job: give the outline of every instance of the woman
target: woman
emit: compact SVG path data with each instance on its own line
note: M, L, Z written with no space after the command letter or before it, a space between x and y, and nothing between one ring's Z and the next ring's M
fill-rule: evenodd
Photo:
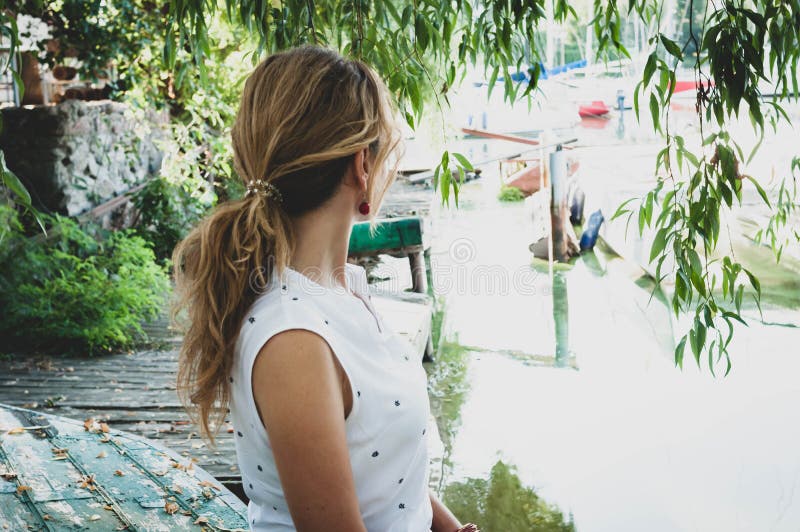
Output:
M364 269L346 263L350 231L354 221L371 219L395 175L390 166L400 141L387 88L370 68L321 48L305 47L270 56L247 79L232 136L236 169L248 187L244 199L222 204L174 250L175 276L180 297L176 310L188 318L180 359L179 384L184 400L192 405L204 434L211 438L230 407L238 460L249 504L248 517L253 530L286 531L457 531L462 525L428 489L426 429L429 413L425 372L402 339L388 331L369 300Z

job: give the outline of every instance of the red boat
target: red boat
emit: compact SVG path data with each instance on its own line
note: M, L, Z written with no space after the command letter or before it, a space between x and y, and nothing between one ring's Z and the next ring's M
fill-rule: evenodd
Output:
M609 109L603 101L593 101L591 104L581 105L578 110L580 117L584 118L591 117L598 117L603 116L609 113Z
M700 84L693 80L677 80L675 84L674 93L678 93L687 91L692 90L696 90ZM702 84L707 90L710 86L714 86L712 82L703 82Z

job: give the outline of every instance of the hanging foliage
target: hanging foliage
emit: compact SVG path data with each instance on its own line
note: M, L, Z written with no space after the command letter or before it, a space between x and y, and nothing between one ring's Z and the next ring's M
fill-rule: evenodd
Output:
M746 324L740 313L746 290L760 306L760 284L756 275L737 261L734 253L718 249L722 213L742 201L743 187L753 187L774 215L756 239L766 238L779 257L785 245L798 245L797 229L785 229L797 207L796 174L800 174L800 159L796 159L790 174L771 197L754 176L743 175L740 167L754 157L760 142L747 154L726 127L731 116L748 115L755 131L762 140L767 126L789 118L780 103L799 96L797 70L800 53L800 0L688 2L688 30L679 37L662 29L663 3L653 0L594 0L592 25L598 45L597 57L630 57L621 37L625 20L638 17L650 31L648 42L651 51L635 93L634 105L638 118L641 101L649 110L654 129L663 135L665 146L656 159L656 184L635 210L640 233L649 228L655 232L650 258L655 263L658 281L674 277L672 304L675 314L693 313L693 321L675 349L675 363L681 365L688 349L699 365L705 355L712 373L724 358L726 374L732 365L727 353L736 323ZM506 101L530 96L540 77L540 29L548 17L555 21L578 20L570 0L534 1L505 0L440 2L429 0L399 2L359 0L345 2L288 0L268 3L257 0L171 0L171 36L166 46L168 60L177 47L190 45L198 65L207 51L205 20L214 9L223 9L259 39L259 51L270 52L309 42L332 45L344 53L364 60L375 66L387 80L412 128L422 115L428 92L437 106L446 106L449 89L470 65L482 65L492 87L501 74ZM696 110L701 121L701 141L695 145L670 130L670 104L676 84L676 70L688 61L696 83ZM444 153L436 175L450 177L454 169L463 172L462 159ZM459 180L441 179L437 184L445 201L452 190L457 200ZM764 100L758 87L762 79L775 86L776 97ZM512 82L511 73L526 69L530 80L526 87ZM615 216L635 213L623 204Z

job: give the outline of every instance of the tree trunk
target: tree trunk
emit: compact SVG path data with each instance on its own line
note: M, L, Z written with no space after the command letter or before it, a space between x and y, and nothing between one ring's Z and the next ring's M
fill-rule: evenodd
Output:
M44 103L44 99L41 76L39 68L39 63L35 54L31 52L22 52L22 57L20 73L23 82L24 92L22 99L22 105L36 105Z

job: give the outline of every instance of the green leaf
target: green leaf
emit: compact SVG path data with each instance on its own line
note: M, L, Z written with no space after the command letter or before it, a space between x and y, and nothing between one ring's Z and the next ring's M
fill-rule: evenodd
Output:
M495 66L489 79L488 84L488 92L487 99L490 98L498 77L499 73L499 66Z
M4 157L4 153L0 149L0 174L2 174L2 183L17 196L18 200L26 206L31 207L31 198L29 193L16 175L7 168Z
M427 22L424 16L420 13L418 13L415 18L415 28L416 42L422 52L425 50L428 44L429 40L429 36Z
M756 179L749 175L745 176L749 181L753 183L762 199L767 206L771 208L771 203L765 191L761 186Z
M416 79L410 79L407 88L409 98L411 102L414 113L418 118L422 113L423 105L423 101L419 86Z
M761 287L760 282L756 276L752 272L745 268L743 270L747 276L751 285L756 292L760 295L761 291Z
M411 22L413 14L413 5L407 5L404 9L402 14L401 21L401 25L403 28L407 28Z
M656 234L651 249L650 258L650 262L653 262L664 250L669 239L669 228L663 226Z
M657 131L661 130L659 117L660 113L659 104L658 100L655 94L651 92L649 104L651 116L653 123L654 127Z
M462 168L468 171L473 171L473 166L465 156L459 153L453 152L451 155L456 158L456 159L460 164Z
M660 39L668 53L673 56L680 61L684 60L683 59L683 55L679 46L675 42L668 38L663 34L659 34Z
M676 348L674 353L676 365L681 368L683 367L683 360L687 335L684 335L681 339Z
M689 334L689 339L692 352L698 366L700 366L699 362L700 352L701 348L697 340L697 335L694 329L690 329Z
M629 204L638 198L630 198L621 204L613 215L609 220L609 222L614 220L626 213L631 212L631 210L626 208Z
M655 72L657 63L656 62L657 59L656 52L654 52L649 55L643 72L642 83L642 88L644 88L648 85L653 74Z

